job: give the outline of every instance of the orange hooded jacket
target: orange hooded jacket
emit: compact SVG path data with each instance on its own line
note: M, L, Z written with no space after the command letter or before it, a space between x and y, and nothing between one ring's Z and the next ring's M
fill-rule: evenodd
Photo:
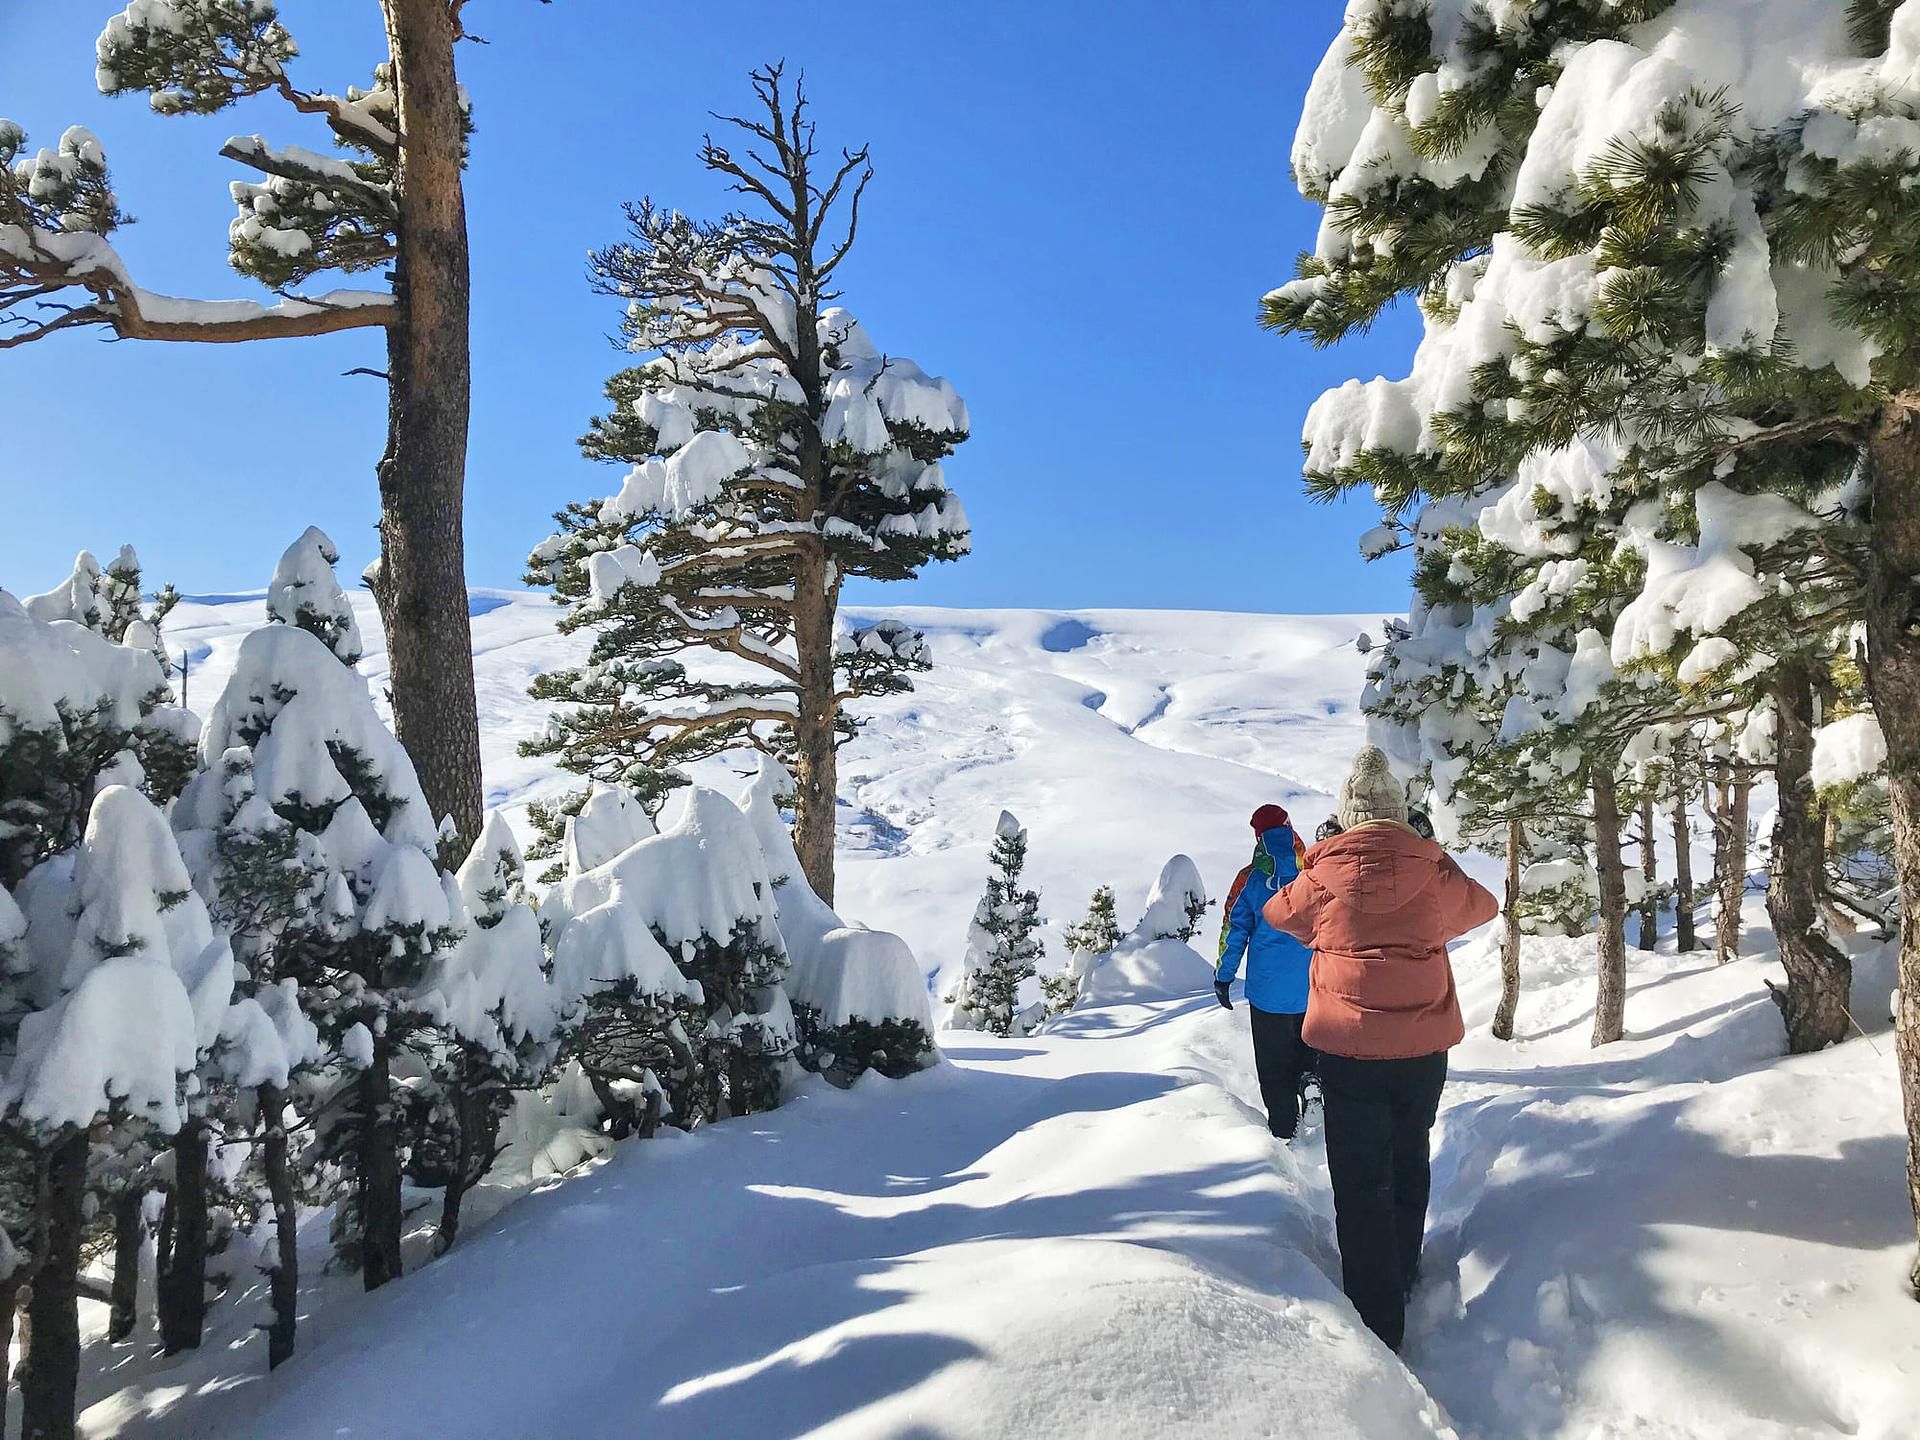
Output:
M1500 907L1493 895L1465 874L1438 845L1393 822L1369 822L1313 846L1300 876L1270 900L1262 913L1268 924L1295 937L1314 951L1303 1040L1314 1049L1356 1059L1411 1058L1449 1049L1465 1036L1446 946L1453 940L1495 917Z

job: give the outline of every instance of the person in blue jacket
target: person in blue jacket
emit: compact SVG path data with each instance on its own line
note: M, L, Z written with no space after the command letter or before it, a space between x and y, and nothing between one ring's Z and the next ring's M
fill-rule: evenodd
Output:
M1303 1089L1316 1057L1300 1038L1308 999L1311 952L1299 941L1267 924L1261 913L1269 899L1298 875L1303 849L1282 806L1268 804L1257 809L1250 820L1257 837L1253 858L1229 891L1220 940L1215 989L1221 1007L1233 1009L1230 988L1245 959L1245 996L1250 1014L1256 1069L1272 1135L1288 1142L1295 1135L1303 1107Z

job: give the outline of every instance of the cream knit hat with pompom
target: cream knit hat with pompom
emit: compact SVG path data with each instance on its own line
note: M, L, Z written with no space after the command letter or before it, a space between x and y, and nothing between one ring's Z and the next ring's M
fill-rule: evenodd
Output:
M1338 798L1338 818L1345 830L1376 821L1407 822L1407 803L1404 786L1392 773L1387 756L1377 746L1365 746L1356 757L1353 772L1342 785Z

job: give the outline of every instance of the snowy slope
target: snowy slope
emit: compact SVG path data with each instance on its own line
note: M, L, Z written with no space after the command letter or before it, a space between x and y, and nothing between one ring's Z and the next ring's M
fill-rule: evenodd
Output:
M1190 853L1217 894L1223 892L1251 846L1246 817L1269 800L1295 810L1309 832L1326 813L1359 739L1362 658L1351 642L1372 619L1185 612L900 610L886 611L926 631L936 665L911 694L871 704L868 730L842 755L841 912L905 936L927 969L948 979L962 954L967 922L985 880L993 824L1002 808L1012 810L1031 831L1029 875L1042 893L1050 957L1064 959L1058 930L1080 916L1095 885L1113 885L1122 923L1132 924L1162 863L1175 853ZM524 694L529 677L582 651L585 642L554 634L555 607L539 594L476 591L471 609L489 804L520 812L527 800L568 788L546 762L519 758L514 744L541 728L545 709ZM227 679L240 638L265 615L257 596L191 598L168 621L169 644L190 657L188 701L203 714ZM381 693L386 665L377 616L368 595L353 595L369 650L361 666ZM716 761L703 776L731 794L741 782Z

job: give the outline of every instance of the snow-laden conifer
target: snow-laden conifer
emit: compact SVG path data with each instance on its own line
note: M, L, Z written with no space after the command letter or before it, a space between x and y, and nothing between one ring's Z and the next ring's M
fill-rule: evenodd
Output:
M512 831L498 811L490 814L479 839L456 875L466 928L458 944L445 954L434 984L447 1047L439 1065L447 1088L451 1125L441 1138L444 1196L436 1246L445 1251L457 1239L463 1195L484 1177L499 1155L501 1122L513 1103L514 1092L541 1084L550 1073L559 1024L555 997L544 971L545 958L539 921L525 887L525 864Z
M801 868L781 806L793 790L793 780L777 760L763 754L757 774L738 802L759 841L773 887L776 915L790 963L785 986L793 1006L800 1063L844 1085L871 1068L893 1079L918 1070L933 1061L932 1017L926 981L910 948L898 935L846 922L813 893Z
M532 693L559 705L547 733L527 747L581 777L631 788L653 808L683 763L749 746L791 759L796 777L796 847L812 890L831 905L838 745L853 733L852 702L903 690L929 662L924 638L899 620L841 625L840 592L848 578L903 579L967 551L970 527L940 463L968 436L968 411L951 385L882 345L838 299L841 268L856 238L859 199L871 174L864 148L820 164L806 100L775 65L753 75L759 111L731 122L748 142L737 152L709 140L701 162L749 201L750 211L705 224L646 200L628 207L629 238L594 255L595 286L625 303L624 339L643 359L608 382L609 411L582 442L588 457L630 466L617 494L567 507L559 531L533 551L528 575L568 608L561 628L594 633L589 662L539 676Z
M1033 977L1045 947L1037 935L1042 925L1038 893L1022 885L1028 845L1027 833L1014 816L1003 811L997 823L990 855L991 874L970 924L961 974L948 1000L947 1028L959 1030L982 1030L1002 1036L1014 1033L1019 1009L1018 998L1023 982Z
M1068 963L1058 971L1043 977L1041 982L1049 1013L1059 1014L1071 1009L1078 999L1086 974L1094 961L1117 948L1125 936L1117 922L1115 897L1110 886L1101 885L1095 889L1090 899L1087 913L1080 921L1065 928L1063 938L1069 954Z
M326 1061L293 1098L322 1120L318 1147L304 1162L313 1183L325 1185L321 1166L350 1179L350 1200L337 1213L342 1253L361 1264L370 1289L400 1273L400 1157L406 1138L395 1064L430 1066L435 1054L434 1011L425 987L464 923L459 892L437 866L438 835L409 758L375 711L366 683L320 637L295 625L274 624L248 634L200 742L206 768L183 795L175 820L201 858L203 882L248 944L256 987L291 982L301 1010L317 1028Z
M1920 774L1920 641L1911 622L1910 582L1920 558L1920 455L1901 396L1914 386L1920 306L1912 301L1914 116L1920 107L1920 7L1871 1L1765 6L1766 44L1701 44L1695 5L1579 3L1543 8L1454 3L1416 14L1372 0L1352 7L1313 85L1293 157L1303 190L1327 205L1327 221L1297 280L1267 297L1268 321L1327 342L1369 322L1396 294L1419 295L1428 333L1408 379L1350 386L1323 401L1308 438L1321 455L1319 493L1369 484L1395 520L1436 495L1490 503L1524 466L1565 481L1597 447L1606 453L1582 496L1536 485L1512 497L1516 516L1542 495L1541 521L1615 529L1600 642L1625 699L1645 691L1696 719L1765 700L1781 723L1774 763L1787 767L1772 905L1789 976L1782 1007L1796 1049L1843 1034L1845 969L1812 907L1819 825L1804 772L1808 698L1832 672L1836 631L1864 621L1870 690L1888 741L1893 776ZM1920 877L1920 784L1895 779L1888 792L1903 874ZM1920 1115L1918 1011L1902 1022L1902 1071L1911 1115ZM1555 574L1576 590L1603 555L1576 545ZM1920 931L1904 953L1902 997L1920 1006Z
M361 658L364 648L353 608L334 571L340 555L330 538L317 527L309 527L279 560L268 589L267 608L269 621L297 626L319 637L343 664L352 666Z
M0 349L24 345L76 327L103 327L122 340L232 342L371 330L387 345L380 370L390 390L388 442L379 467L382 551L371 586L385 621L395 723L414 753L437 812L451 816L463 841L475 838L482 816L478 734L469 650L447 642L467 617L461 524L470 392L468 321L469 261L462 178L472 119L454 64L463 7L440 0L393 0L376 8L381 46L365 60L364 87L317 85L271 0L134 0L107 19L95 43L95 81L104 95L145 96L157 115L211 116L248 102L280 107L280 121L306 127L305 144L249 134L229 137L219 152L248 176L225 187L231 215L224 239L232 268L275 292L271 300L186 300L149 289L116 245L123 214L99 137L78 125L36 148L20 125L0 118ZM377 271L378 287L358 290L339 282Z
M752 825L736 806L715 792L694 787L673 825L623 850L605 864L560 882L542 905L554 990L569 1037L566 1055L577 1058L614 1121L615 1135L648 1130L663 1116L684 1127L774 1107L779 1102L781 1068L794 1047L792 1008L782 984L789 962L776 919L772 880Z

